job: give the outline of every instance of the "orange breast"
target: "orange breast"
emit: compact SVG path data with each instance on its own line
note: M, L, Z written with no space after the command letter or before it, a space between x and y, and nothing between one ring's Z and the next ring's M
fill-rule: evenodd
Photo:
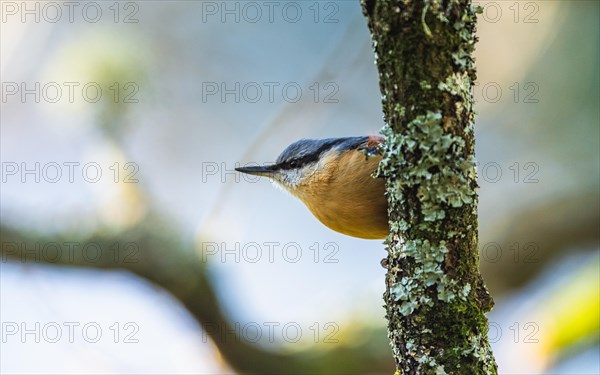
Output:
M333 230L351 236L368 239L384 239L388 234L387 199L385 195L385 183L383 179L376 179L371 176L381 160L381 156L371 156L367 158L365 154L355 151L349 151L336 155L330 155L325 162L325 167L298 190L298 196L322 223Z

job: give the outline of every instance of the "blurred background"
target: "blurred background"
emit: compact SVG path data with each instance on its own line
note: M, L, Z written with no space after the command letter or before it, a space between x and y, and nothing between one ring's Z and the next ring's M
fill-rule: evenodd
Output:
M288 144L298 139L376 134L383 125L378 80L368 29L358 1L284 2L139 1L135 2L1 2L1 231L0 372L17 374L78 373L187 373L202 374L253 373L386 374L393 370L382 305L384 244L347 237L323 227L300 202L270 186L270 182L234 173L234 167L273 161ZM501 374L600 374L599 129L599 3L595 1L484 1L478 25L476 110L481 271L497 305L491 313L489 335Z

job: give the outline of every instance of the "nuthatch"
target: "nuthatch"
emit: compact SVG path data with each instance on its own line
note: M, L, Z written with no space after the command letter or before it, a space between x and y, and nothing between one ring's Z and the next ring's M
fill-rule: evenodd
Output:
M332 138L316 140L304 139L291 144L279 155L275 164L271 165L236 168L237 171L253 175L269 177L275 184L280 186L301 200L322 223L331 229L344 234L365 239L383 239L389 234L387 206L384 179L371 177L382 157L377 153L377 147L384 139L375 135L358 137Z

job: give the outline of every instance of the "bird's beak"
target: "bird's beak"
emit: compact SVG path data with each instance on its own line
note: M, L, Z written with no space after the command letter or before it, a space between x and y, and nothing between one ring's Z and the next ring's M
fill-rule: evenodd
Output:
M248 174L253 175L268 177L273 177L276 171L276 170L274 165L270 166L257 166L243 167L235 168L236 171Z

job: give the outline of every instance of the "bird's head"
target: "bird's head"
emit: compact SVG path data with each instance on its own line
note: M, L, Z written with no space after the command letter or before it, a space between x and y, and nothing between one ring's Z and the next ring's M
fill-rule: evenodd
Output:
M343 138L313 139L303 139L295 142L288 146L278 157L275 164L269 165L236 168L237 171L253 175L269 177L278 185L295 195L301 192L307 185L330 179L329 174L333 173L335 165L339 158L344 152L356 149L367 141L369 137L345 137Z

